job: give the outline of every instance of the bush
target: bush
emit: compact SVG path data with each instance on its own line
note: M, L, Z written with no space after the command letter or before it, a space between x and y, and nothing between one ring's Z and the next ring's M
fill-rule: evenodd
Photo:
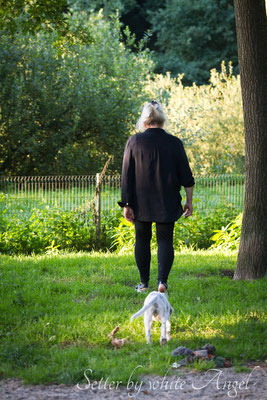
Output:
M66 21L69 27L68 33L64 37L56 30L41 30L35 34L18 32L12 36L1 31L0 56L0 138L1 156L0 161L2 174L33 175L66 174L92 174L100 170L110 155L114 157L114 169L121 169L121 161L125 143L133 127L145 95L142 89L152 64L147 51L140 47L136 48L135 43L128 30L124 31L127 44L122 41L121 25L117 19L106 21L101 13L88 15L83 13L70 15Z
M181 217L177 223L175 223L174 232L174 249L178 250L184 247L192 247L196 249L207 249L213 244L211 237L215 229L219 229L230 222L237 213L237 210L223 204L221 204L208 214L201 213L196 207L193 214L190 218ZM120 218L118 226L114 226L114 234L113 247L122 252L127 251L132 251L135 239L135 234L134 225L128 222L124 218ZM155 223L152 228L153 232L151 245L154 250L157 248L155 229Z
M1 224L2 230L0 233L0 252L8 254L25 254L47 252L53 252L59 250L79 251L82 250L88 251L101 249L106 250L111 246L111 238L109 238L104 228L100 240L96 237L96 230L92 219L87 226L81 216L74 211L64 211L47 207L44 209L33 209L32 213L29 219L24 219L15 215L10 219L1 218Z
M171 78L170 74L164 75L157 75L147 83L146 90L149 97L159 99L166 109L169 122L168 130L173 134L179 137L184 143L191 167L195 174L244 174L244 139L243 116L241 97L240 78L232 75L232 68L229 64L229 72L223 62L221 72L212 69L209 85L185 87L182 82L182 74L175 78Z
M215 242L210 248L214 248L224 250L236 250L239 248L241 232L242 221L243 213L240 213L234 220L226 226L221 228L220 230L215 230L216 233L211 237L211 240Z
M102 212L101 217L101 235L100 240L96 234L96 229L93 216L90 211L82 210L65 211L47 206L43 209L33 209L29 218L25 213L17 213L12 216L8 215L10 205L6 205L4 194L0 199L0 226L0 252L8 254L25 254L47 252L54 252L60 250L77 251L106 250L123 252L128 251L133 251L135 240L135 232L134 225L126 221L122 216L122 212L120 208ZM197 249L205 249L210 247L216 239L215 247L233 249L238 243L241 226L241 216L237 218L234 223L230 223L238 212L228 205L221 204L208 213L198 210L196 205L193 214L188 220L183 217L175 224L174 233L174 249L178 250L184 247L191 247ZM157 249L155 224L152 225L153 233L151 245L153 250Z

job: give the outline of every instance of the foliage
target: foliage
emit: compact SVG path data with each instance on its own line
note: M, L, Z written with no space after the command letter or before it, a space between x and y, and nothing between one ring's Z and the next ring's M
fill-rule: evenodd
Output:
M200 84L207 83L209 78L209 69L214 68L219 68L222 59L228 61L233 60L234 72L237 73L237 54L235 30L235 22L233 0L222 0L215 2L211 0L168 0L163 2L159 0L145 0L141 1L133 0L68 0L68 4L75 10L86 10L87 12L91 9L98 10L103 7L103 13L107 17L118 9L122 23L130 28L139 40L150 32L148 45L149 49L153 51L155 64L157 64L156 71L161 74L170 71L174 76L178 73L185 73L184 83L188 84L194 82Z
M187 251L176 256L169 280L169 300L174 309L171 319L171 328L172 341L164 347L159 344L160 329L156 325L152 330L153 346L146 346L143 318L136 319L131 325L130 317L143 306L144 296L135 292L134 287L139 280L138 271L133 256L104 253L77 253L31 256L0 256L0 294L1 298L0 329L0 378L16 378L32 384L61 383L89 385L84 376L85 369L91 368L90 382L103 380L108 382L121 381L127 386L129 379L141 382L141 375L157 375L165 376L175 360L171 355L172 350L180 345L193 349L201 347L206 343L214 344L218 355L228 358L234 367L252 360L266 360L266 354L262 346L266 335L266 279L251 281L237 281L221 276L220 270L226 268L234 270L236 261L236 252L201 252ZM117 351L113 349L107 336L119 323L120 329L117 338L127 338L126 346ZM154 291L157 287L157 270L156 255L152 255L150 289ZM131 376L137 365L142 366ZM137 391L130 394L138 395Z
M8 207L5 207L5 196L3 193L0 193L0 202L1 206L3 204L4 206L2 207L0 207L0 232L4 231L6 226L6 218L5 214L7 213Z
M15 213L6 213L11 205L7 205L0 213L0 253L13 254L47 253L62 250L81 251L79 250L89 251L96 249L126 252L133 251L135 239L134 225L122 218L120 208L101 212L101 239L97 239L93 215L87 210L82 208L71 211L65 211L47 206L43 208L34 208L29 216L18 209ZM228 224L236 214L236 210L228 206L221 204L215 208L213 212L208 214L195 208L193 215L187 219L182 218L175 224L174 237L174 249L179 250L185 247L201 248L208 248L212 243L211 236L214 231ZM152 249L157 250L155 227L153 223ZM2 195L2 203L6 204L4 197Z
M240 82L240 78L232 75L232 68L230 63L228 71L223 62L220 71L212 70L209 85L185 87L182 82L183 76L179 74L178 78L171 78L170 74L154 76L154 79L150 79L146 87L146 92L149 97L159 99L164 106L169 120L169 131L183 140L192 170L198 175L210 173L218 174L233 173L240 174L244 172L244 135L242 106Z
M115 12L119 12L120 19L124 26L128 26L137 39L140 40L147 35L151 28L151 23L148 14L150 12L157 11L162 4L162 0L142 0L141 2L137 0L68 0L68 3L71 8L77 11L83 11L90 12L90 10L98 11L98 10L102 9L105 16L107 18ZM148 49L154 50L155 37L149 37Z
M167 0L162 8L159 8L158 11L149 13L152 25L152 31L157 34L155 60L158 64L158 71L164 73L169 71L174 74L181 73L185 73L185 80L186 84L193 83L202 84L207 82L209 78L209 70L212 68L219 68L221 60L229 61L233 61L234 66L237 66L237 50L235 32L235 25L234 6L232 0L221 0L217 2L213 0Z
M197 210L197 205L195 208L193 214L190 218L185 219L182 217L175 226L174 234L185 246L189 247L191 246L198 249L206 249L211 246L212 242L210 237L214 230L219 228L226 224L234 218L237 214L237 210L228 205L222 203L210 212L204 214Z
M182 216L179 221L175 224L174 231L174 249L179 250L185 247L188 247L200 249L206 249L210 247L212 243L211 236L215 229L219 229L233 219L237 211L229 206L222 204L215 208L213 212L208 214L202 213L195 208L193 215L189 218L185 219ZM135 234L134 225L128 222L123 218L121 217L119 225L114 227L114 234L113 247L117 248L118 251L123 252L132 251L135 240ZM155 224L153 224L152 231L153 232L151 244L152 249L155 251L157 247L155 229Z
M134 248L135 238L135 231L134 224L128 221L122 217L122 218L119 219L119 224L118 226L114 225L114 230L112 248L114 248L114 247L121 252L132 250Z
M13 34L18 30L21 30L26 33L29 32L33 32L45 28L52 29L54 25L58 29L65 29L66 25L66 17L64 13L67 12L67 0L40 0L36 1L28 0L0 0L0 29L4 29Z
M68 15L69 34L64 38L57 30L42 30L34 34L23 34L19 32L12 36L3 33L0 48L0 106L1 110L0 129L1 173L23 175L73 174L94 173L101 169L109 155L113 155L115 160L114 169L120 169L124 145L136 119L137 113L144 99L144 95L141 89L152 65L147 52L141 48L142 44L133 52L129 49L136 45L128 30L125 31L128 45L122 44L119 19L115 18L111 21L105 20L101 13L79 14Z
M215 242L211 247L212 248L227 250L238 250L240 241L242 221L243 213L240 213L234 220L226 226L221 228L220 230L215 230L216 233L211 237L211 240Z
M124 11L128 11L136 2L136 0L67 0L70 8L76 11L85 11L90 12L91 10L98 11L103 8L104 15L108 16L112 14L118 10L120 13Z
M0 252L8 254L29 254L33 253L37 254L42 252L51 253L66 249L73 251L77 251L81 250L90 251L94 249L101 249L105 250L111 246L111 240L108 236L105 229L103 229L100 241L96 235L96 230L91 218L90 224L84 224L84 218L75 211L64 211L47 207L44 209L33 209L32 213L29 219L24 219L23 216L15 215L11 218L5 218L5 216L1 216L0 247Z
M159 75L149 78L152 65L150 51L142 49L143 43L137 46L129 31L121 32L122 26L116 17L104 18L101 12L97 14L89 10L99 8L101 2L96 1L89 4L86 12L64 14L65 34L53 22L47 27L42 22L35 33L19 29L9 35L7 30L3 31L0 47L0 151L0 174L22 175L81 174L94 173L101 170L108 157L112 154L114 162L110 169L119 172L125 143L134 126L144 99L159 98L165 105L170 122L170 130L184 141L194 173L244 173L244 151L243 122L239 78L232 75L232 66L228 73L223 63L221 74L215 70L211 71L210 85L186 87L182 84L181 75L177 78ZM104 4L113 8L120 3L122 15L138 7L135 2L114 2ZM155 11L155 4L147 0L147 8ZM77 10L88 2L75 2ZM42 8L27 12L42 12Z

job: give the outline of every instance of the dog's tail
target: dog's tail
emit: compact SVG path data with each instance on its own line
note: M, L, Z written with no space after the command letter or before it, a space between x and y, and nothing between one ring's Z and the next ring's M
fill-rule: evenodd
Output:
M144 314L147 309L149 309L154 302L154 299L152 299L149 303L145 305L136 313L131 317L130 322L131 322L136 318Z

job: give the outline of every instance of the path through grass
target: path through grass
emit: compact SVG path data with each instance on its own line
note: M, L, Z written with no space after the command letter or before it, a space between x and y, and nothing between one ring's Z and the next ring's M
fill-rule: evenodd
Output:
M234 281L228 277L223 277L219 274L220 269L235 269L236 253L199 252L176 254L175 261L169 280L169 300L175 310L171 320L172 326L172 341L160 348L159 341L160 330L157 324L152 332L153 346L146 345L142 318L136 319L131 325L129 317L142 306L145 296L134 291L135 284L139 282L137 269L132 255L74 253L48 256L15 257L1 256L0 279L1 294L0 317L0 373L2 377L16 377L32 383L54 382L59 383L82 382L85 368L90 368L95 379L107 378L126 383L133 370L140 365L132 377L137 378L140 373L154 373L164 375L174 360L171 356L171 351L178 346L183 345L194 349L206 343L213 343L217 349L217 354L229 358L234 365L238 365L247 360L265 360L266 338L266 279L254 281ZM117 324L121 326L117 336L127 338L127 345L119 350L113 350L108 340L107 336ZM151 290L156 289L156 255L152 257Z

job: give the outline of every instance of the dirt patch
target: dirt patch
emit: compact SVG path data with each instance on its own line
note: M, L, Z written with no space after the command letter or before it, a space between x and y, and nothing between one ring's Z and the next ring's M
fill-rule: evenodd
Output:
M128 400L135 399L143 400L156 399L174 400L178 399L185 400L193 400L197 399L208 400L223 400L235 398L239 400L258 399L262 400L267 399L267 373L266 364L250 365L250 371L238 373L233 370L233 368L215 369L204 372L196 372L184 370L176 370L174 375L162 377L154 376L142 376L137 383L133 383L129 377L128 386L123 386L118 382L113 382L108 379L102 380L98 382L89 382L89 376L86 384L70 385L25 385L19 380L14 379L2 380L0 384L0 400L80 400L91 399L102 400L106 399L113 400L124 399Z

